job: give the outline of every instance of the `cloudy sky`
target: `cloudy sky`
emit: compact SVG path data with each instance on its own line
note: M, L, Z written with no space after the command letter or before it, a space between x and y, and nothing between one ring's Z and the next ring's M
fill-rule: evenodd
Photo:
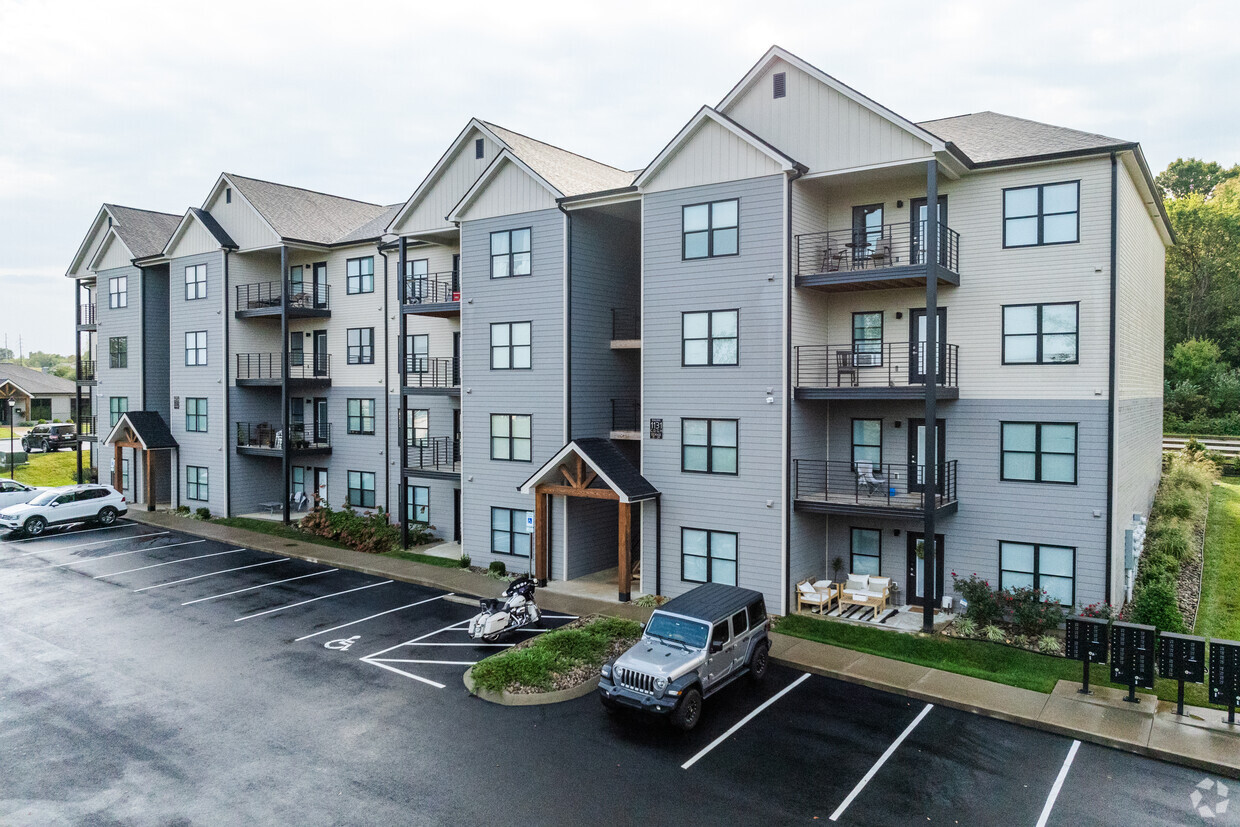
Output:
M703 103L716 104L772 43L777 43L913 121L990 110L1140 141L1155 172L1180 155L1240 163L1240 4L1234 0L1089 2L969 0L930 3L749 0L577 2L287 2L213 0L207 4L0 0L0 308L0 344L32 350L73 351L72 289L63 274L102 201L175 213L200 205L219 172L227 171L386 204L405 200L472 115L626 169L642 168Z

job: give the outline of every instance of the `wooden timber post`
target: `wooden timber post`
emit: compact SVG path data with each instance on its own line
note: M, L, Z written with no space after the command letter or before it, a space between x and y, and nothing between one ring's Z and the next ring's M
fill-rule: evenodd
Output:
M145 466L147 511L155 511L155 493L154 478L152 472L152 450L144 450Z
M548 495L535 491L535 576L540 586L545 586L548 578L548 539L547 535Z
M120 444L114 444L114 464L112 484L115 489L123 494L122 481L123 477L122 472L122 448Z
M631 503L621 501L618 505L618 562L619 572L618 585L620 602L626 602L630 601L632 575L631 556Z

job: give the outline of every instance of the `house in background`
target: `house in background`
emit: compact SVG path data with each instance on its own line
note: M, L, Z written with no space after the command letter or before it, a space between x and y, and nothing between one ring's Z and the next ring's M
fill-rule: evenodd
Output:
M31 368L12 363L0 363L0 399L4 399L4 404L0 404L0 424L10 425L10 407L7 403L8 399L14 399L14 418L17 423L59 420L65 422L76 419L76 386L74 382L36 368Z

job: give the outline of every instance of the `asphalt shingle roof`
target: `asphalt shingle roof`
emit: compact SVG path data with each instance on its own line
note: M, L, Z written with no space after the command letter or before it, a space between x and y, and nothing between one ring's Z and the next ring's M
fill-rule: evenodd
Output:
M635 177L634 173L621 170L503 128L488 122L484 122L510 149L513 153L565 196L570 196L611 190L629 186Z
M944 140L953 143L977 165L1123 146L1131 146L1133 142L988 111L922 122L917 125Z
M113 228L135 259L161 254L166 244L183 216L137 209L111 204L105 205L114 218Z
M386 229L403 206L403 204L397 204L386 207L383 213L363 224L344 236L336 240L335 244L342 244L359 241L373 240L381 237L386 234Z
M162 449L179 447L168 426L161 415L157 412L149 411L132 411L124 413L121 419L113 429L113 433L127 419L147 449ZM109 439L113 434L108 433Z
M378 205L236 175L229 173L228 178L254 208L260 213L282 238L328 245L350 236L357 230L384 215L391 208Z
M570 443L614 483L621 493L633 501L648 499L660 493L621 452L608 438L579 438Z
M11 363L0 363L0 383L11 381L26 391L32 394L72 394L76 392L76 382L50 374L43 373L40 369L27 367Z

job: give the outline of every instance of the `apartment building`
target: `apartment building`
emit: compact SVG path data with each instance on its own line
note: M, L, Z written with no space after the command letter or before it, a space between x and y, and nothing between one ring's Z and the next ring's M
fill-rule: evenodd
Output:
M642 171L624 171L480 120L471 120L403 205L385 207L222 175L201 209L184 215L155 260L134 257L170 282L171 421L181 456L171 491L184 500L191 466L208 470L213 511L236 513L316 490L331 504L384 505L406 529L420 522L482 564L495 560L553 581L614 573L618 595L678 594L710 580L761 589L772 607L787 612L794 582L849 571L891 575L910 603L934 606L951 593L950 572L977 573L1003 585L1036 585L1069 604L1123 600L1126 534L1148 511L1160 470L1163 256L1171 232L1139 144L988 112L913 123L775 46L714 106L703 106ZM98 237L104 208L71 271L89 291L108 274ZM199 444L180 408L192 395L224 424L225 437ZM200 332L227 359L215 370L191 371L189 336ZM206 303L188 297L199 256L207 256Z

